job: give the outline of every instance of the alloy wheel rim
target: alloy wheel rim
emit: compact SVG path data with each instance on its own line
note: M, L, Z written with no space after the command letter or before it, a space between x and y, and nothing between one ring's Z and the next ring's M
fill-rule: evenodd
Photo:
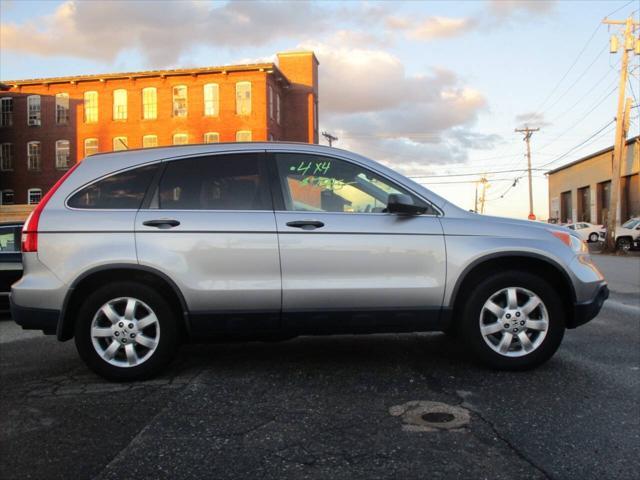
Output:
M144 363L152 356L158 346L160 338L160 327L158 319L154 311L145 303L138 299L131 297L118 297L107 302L99 308L93 318L90 329L90 333L94 349L102 359L111 365L123 368L135 367Z
M508 287L500 290L491 295L482 307L479 319L479 327L484 341L494 352L507 357L520 357L530 354L540 347L546 337L549 326L549 316L546 307L539 296L531 291L521 287Z

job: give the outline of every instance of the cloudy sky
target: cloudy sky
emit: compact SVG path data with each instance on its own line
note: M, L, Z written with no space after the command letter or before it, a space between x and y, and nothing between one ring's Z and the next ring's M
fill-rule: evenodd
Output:
M120 71L229 64L273 59L275 52L297 49L313 49L320 60L320 127L339 137L336 146L353 150L390 165L413 177L464 208L473 208L475 182L485 171L490 182L486 212L525 218L528 212L527 182L522 170L526 165L523 139L512 130L525 124L542 128L533 138L535 211L541 219L548 216L545 170L612 144L615 109L619 56L608 54L608 29L600 23L603 17L624 18L630 14L638 16L637 1L617 0L598 1L504 0L397 2L321 2L115 1L58 1L0 0L0 76L2 80ZM636 112L631 132L638 135L639 123ZM640 95L637 78L631 82L636 95Z

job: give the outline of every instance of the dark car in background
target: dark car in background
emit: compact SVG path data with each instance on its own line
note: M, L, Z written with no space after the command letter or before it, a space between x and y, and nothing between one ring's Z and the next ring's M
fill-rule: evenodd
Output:
M0 316L8 315L9 309L9 294L11 289L11 285L17 281L22 276L23 270L20 243L22 226L21 222L0 223Z

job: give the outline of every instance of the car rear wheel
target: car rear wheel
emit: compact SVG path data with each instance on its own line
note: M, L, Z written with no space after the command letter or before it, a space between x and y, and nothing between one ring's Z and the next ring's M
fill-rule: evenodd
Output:
M522 370L536 367L549 359L555 352L561 343L565 329L562 301L555 289L541 277L527 273L514 271L501 273L480 282L471 294L465 307L460 327L462 335L473 353L484 363L494 368L509 370Z
M111 380L137 380L151 377L161 371L173 357L177 346L177 331L176 318L172 308L161 295L146 285L130 282L119 282L104 286L96 291L87 298L80 309L75 328L75 343L80 356L93 371L102 376Z
M594 232L589 235L589 241L593 243L597 242L599 239L599 235L596 233Z

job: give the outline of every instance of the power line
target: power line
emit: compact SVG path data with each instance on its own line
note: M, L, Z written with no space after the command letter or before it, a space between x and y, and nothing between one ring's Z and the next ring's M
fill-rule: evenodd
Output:
M605 18L613 15L621 10L625 8L629 5L635 2L637 0L631 0L624 5L618 8L612 12L606 15ZM632 14L636 12L635 11L630 13Z
M517 173L525 171L527 169L513 169L511 170L507 170L487 171L470 173L452 174L425 175L421 175L409 176L408 178L416 179L423 178L441 178L469 176L474 176L495 174L508 173ZM536 168L531 169L544 171L546 169Z

